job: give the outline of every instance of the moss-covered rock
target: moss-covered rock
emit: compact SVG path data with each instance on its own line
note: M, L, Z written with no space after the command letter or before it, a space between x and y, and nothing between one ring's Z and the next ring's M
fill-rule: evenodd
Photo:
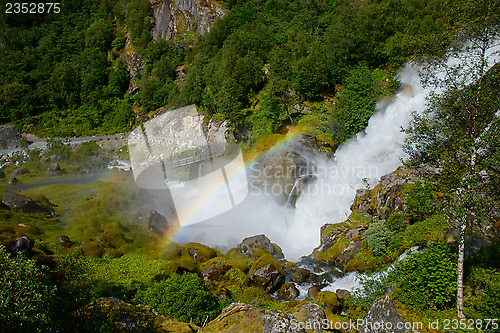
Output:
M285 277L285 273L281 265L273 258L271 254L266 253L257 260L252 266L249 272L249 278L255 283L269 293L277 290L284 281Z
M280 289L280 295L283 299L288 300L293 300L299 296L299 291L295 286L293 283L286 283L282 285Z
M240 253L237 248L231 248L233 249L228 250L226 254L224 256L232 261L236 267L237 267L244 272L248 272L250 268L255 261L254 259L251 259Z
M293 283L294 282L299 284L304 282L306 282L310 275L311 274L309 270L304 268L300 268L296 270L292 276Z
M243 332L250 333L275 332L304 333L305 331L301 329L294 328L292 323L297 320L290 314L279 311L275 311L260 309L244 303L232 303L222 311L220 315L203 328L203 331L207 333L224 333Z
M336 293L335 292L327 291L320 291L317 295L315 301L318 305L334 314L339 314L341 311L342 307L340 301L339 301Z
M82 247L84 254L90 257L100 258L104 255L105 251L104 246L101 242L98 242L94 240L87 240L89 241L85 241L82 243Z
M160 331L163 319L144 306L135 306L124 302L116 298L100 298L80 309L76 314L75 327L76 331L89 332L129 332L133 331L150 332Z
M199 243L191 242L182 246L181 253L182 257L189 257L193 259L199 263L205 262L212 258L217 257L217 252L213 249L205 245Z
M330 265L334 265L337 258L349 245L349 241L347 240L345 235L342 235L336 239L334 243L330 246L325 246L320 250L315 251L314 258L319 261L324 262Z
M262 235L258 235L246 238L238 245L236 249L242 254L249 258L256 259L267 253L271 254L276 260L283 260L284 256L282 251L280 247L276 244L271 242L265 235L261 234Z
M179 245L175 243L169 243L162 247L161 249L159 253L158 252L158 257L159 259L170 260L176 260L180 258L181 257L181 253L182 247Z

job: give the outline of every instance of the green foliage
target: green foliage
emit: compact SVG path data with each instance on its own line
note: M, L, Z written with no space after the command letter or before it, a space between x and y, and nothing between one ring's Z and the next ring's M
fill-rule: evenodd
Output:
M433 192L431 183L422 184L421 182L416 182L407 192L406 202L407 208L407 214L409 217L411 222L413 223L421 221L430 216L439 209L439 203L436 199Z
M389 244L391 240L394 236L394 232L388 229L386 222L383 220L381 220L376 222L372 223L363 235L364 240L366 240L368 246L372 251L375 256L381 256L385 254L387 250Z
M374 300L392 291L396 299L412 309L421 310L428 308L443 309L454 305L456 290L456 255L450 254L444 243L434 243L421 253L412 254L399 262L395 263L391 270L361 279L362 288L355 293L353 302L366 308L370 307Z
M478 268L474 270L469 278L469 283L473 291L472 295L466 298L465 303L466 307L465 312L468 318L481 319L500 318L500 309L498 305L500 304L500 271L493 269L486 269Z
M141 287L149 285L154 276L162 272L162 267L169 261L161 260L151 259L140 253L130 252L118 258L106 256L103 258L92 258L86 257L85 264L92 280L94 284L94 291L98 296L108 297L112 296L127 299L129 293Z
M456 293L456 256L449 253L443 242L431 245L425 252L410 257L402 262L396 270L400 278L397 288L394 293L396 298L402 302L413 308L422 309L429 307L441 309L454 305Z
M186 273L182 275L175 274L167 280L163 280L139 291L134 301L148 305L163 315L177 319L186 322L192 322L200 326L203 324L207 316L212 320L220 313L221 309L217 298L210 292L206 283L195 274L191 273Z
M51 284L51 280L47 272L37 266L33 261L21 256L13 258L6 252L3 246L0 246L0 283L2 287L0 290L0 323L3 328L8 328L12 330L23 330L35 332L45 332L55 330L53 326L55 321L56 287Z

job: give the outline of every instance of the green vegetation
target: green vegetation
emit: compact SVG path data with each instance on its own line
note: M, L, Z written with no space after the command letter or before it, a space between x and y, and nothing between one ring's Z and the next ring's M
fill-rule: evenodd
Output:
M196 274L188 273L181 275L175 274L167 280L163 280L150 286L146 289L139 291L135 298L136 301L151 306L161 314L186 322L192 322L201 326L204 322L207 316L212 320L219 314L221 309L218 300L214 295L210 293L208 286Z
M355 296L357 302L368 309L376 298L383 296L392 291L396 299L404 304L411 309L420 310L428 308L439 309L444 309L454 305L456 290L456 256L451 254L443 243L437 243L431 245L422 253L413 254L399 262L394 264L393 269L388 272L382 273L376 278L364 278L361 282L363 287Z
M39 269L34 262L24 257L11 258L6 252L3 246L0 246L0 282L2 286L0 293L0 323L4 328L8 327L19 330L26 330L40 332L51 330L55 320L54 316L56 287L50 284L50 278L46 271Z
M384 255L386 251L389 244L391 240L394 236L394 233L388 229L385 221L382 220L371 224L367 231L363 234L363 238L366 240L368 247L372 252L375 256L379 256Z

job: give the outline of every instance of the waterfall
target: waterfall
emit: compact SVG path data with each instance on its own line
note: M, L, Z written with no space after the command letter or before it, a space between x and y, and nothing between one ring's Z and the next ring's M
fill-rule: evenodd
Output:
M402 147L405 135L400 129L407 126L412 118L412 111L421 112L425 109L428 91L421 86L417 69L407 65L399 75L402 89L393 99L380 101L377 105L377 111L370 119L367 128L339 147L335 153L335 158L316 161L318 172L317 177L306 186L301 195L297 200L294 215L289 223L290 227L287 231L289 242L279 243L289 260L310 253L320 242L319 230L321 226L327 223L336 223L345 221L350 212L350 207L355 197L356 189L376 185L380 177L393 171L401 164L401 159L405 157Z
M372 116L366 129L338 148L333 159L319 159L312 161L315 165L314 175L308 175L298 180L294 187L299 187L300 182L307 182L296 201L294 210L289 204L284 205L276 202L273 197L264 194L250 195L239 205L233 209L210 220L186 228L173 240L180 243L194 241L217 247L222 251L237 245L245 237L260 234L264 234L281 247L287 259L293 261L312 252L320 243L320 227L327 223L338 223L346 220L357 189L364 187L368 184L373 186L378 182L380 177L393 171L401 164L400 159L405 157L402 148L405 135L400 129L408 125L412 117L411 111L420 112L424 110L428 91L422 88L417 69L408 66L399 73L402 90L390 100L382 100L377 105L377 112ZM294 188L289 199L293 199Z

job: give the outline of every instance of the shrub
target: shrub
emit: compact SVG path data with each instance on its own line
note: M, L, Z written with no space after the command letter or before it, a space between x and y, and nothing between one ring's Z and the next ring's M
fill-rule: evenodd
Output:
M432 308L443 309L453 304L456 293L456 270L457 268L455 255L449 253L444 243L437 243L432 245L423 253L408 257L399 264L392 274L397 274L399 280L398 287L395 291L395 296L402 302L413 308L419 309Z
M385 254L390 241L394 236L394 232L390 231L387 227L386 222L382 220L371 224L370 226L363 236L372 252L376 256L381 256Z
M408 190L408 194L406 199L407 209L407 213L412 223L422 221L426 218L430 216L438 210L439 204L433 194L432 187L431 185L427 183L423 185L419 182L418 182Z
M467 317L477 319L500 318L500 272L493 269L476 268L471 274L470 279L471 286L474 290L473 295L466 299L466 308L465 310Z
M37 267L33 261L21 256L12 258L0 244L0 327L14 331L41 332L52 331L53 327L55 309L54 306L56 288L50 284L50 279L47 273L43 270Z
M177 319L184 322L192 322L200 326L204 323L206 317L208 316L210 320L214 319L222 310L217 298L210 292L206 283L195 274L191 273L186 273L182 275L174 274L168 279L156 283L145 289L139 291L135 297L135 301L148 305L153 308L160 314Z
M454 304L456 292L456 256L448 252L444 243L435 243L421 253L411 255L395 264L392 269L360 279L361 288L354 293L353 304L369 309L374 300L393 291L394 297L411 308L420 310L428 308L443 309Z

